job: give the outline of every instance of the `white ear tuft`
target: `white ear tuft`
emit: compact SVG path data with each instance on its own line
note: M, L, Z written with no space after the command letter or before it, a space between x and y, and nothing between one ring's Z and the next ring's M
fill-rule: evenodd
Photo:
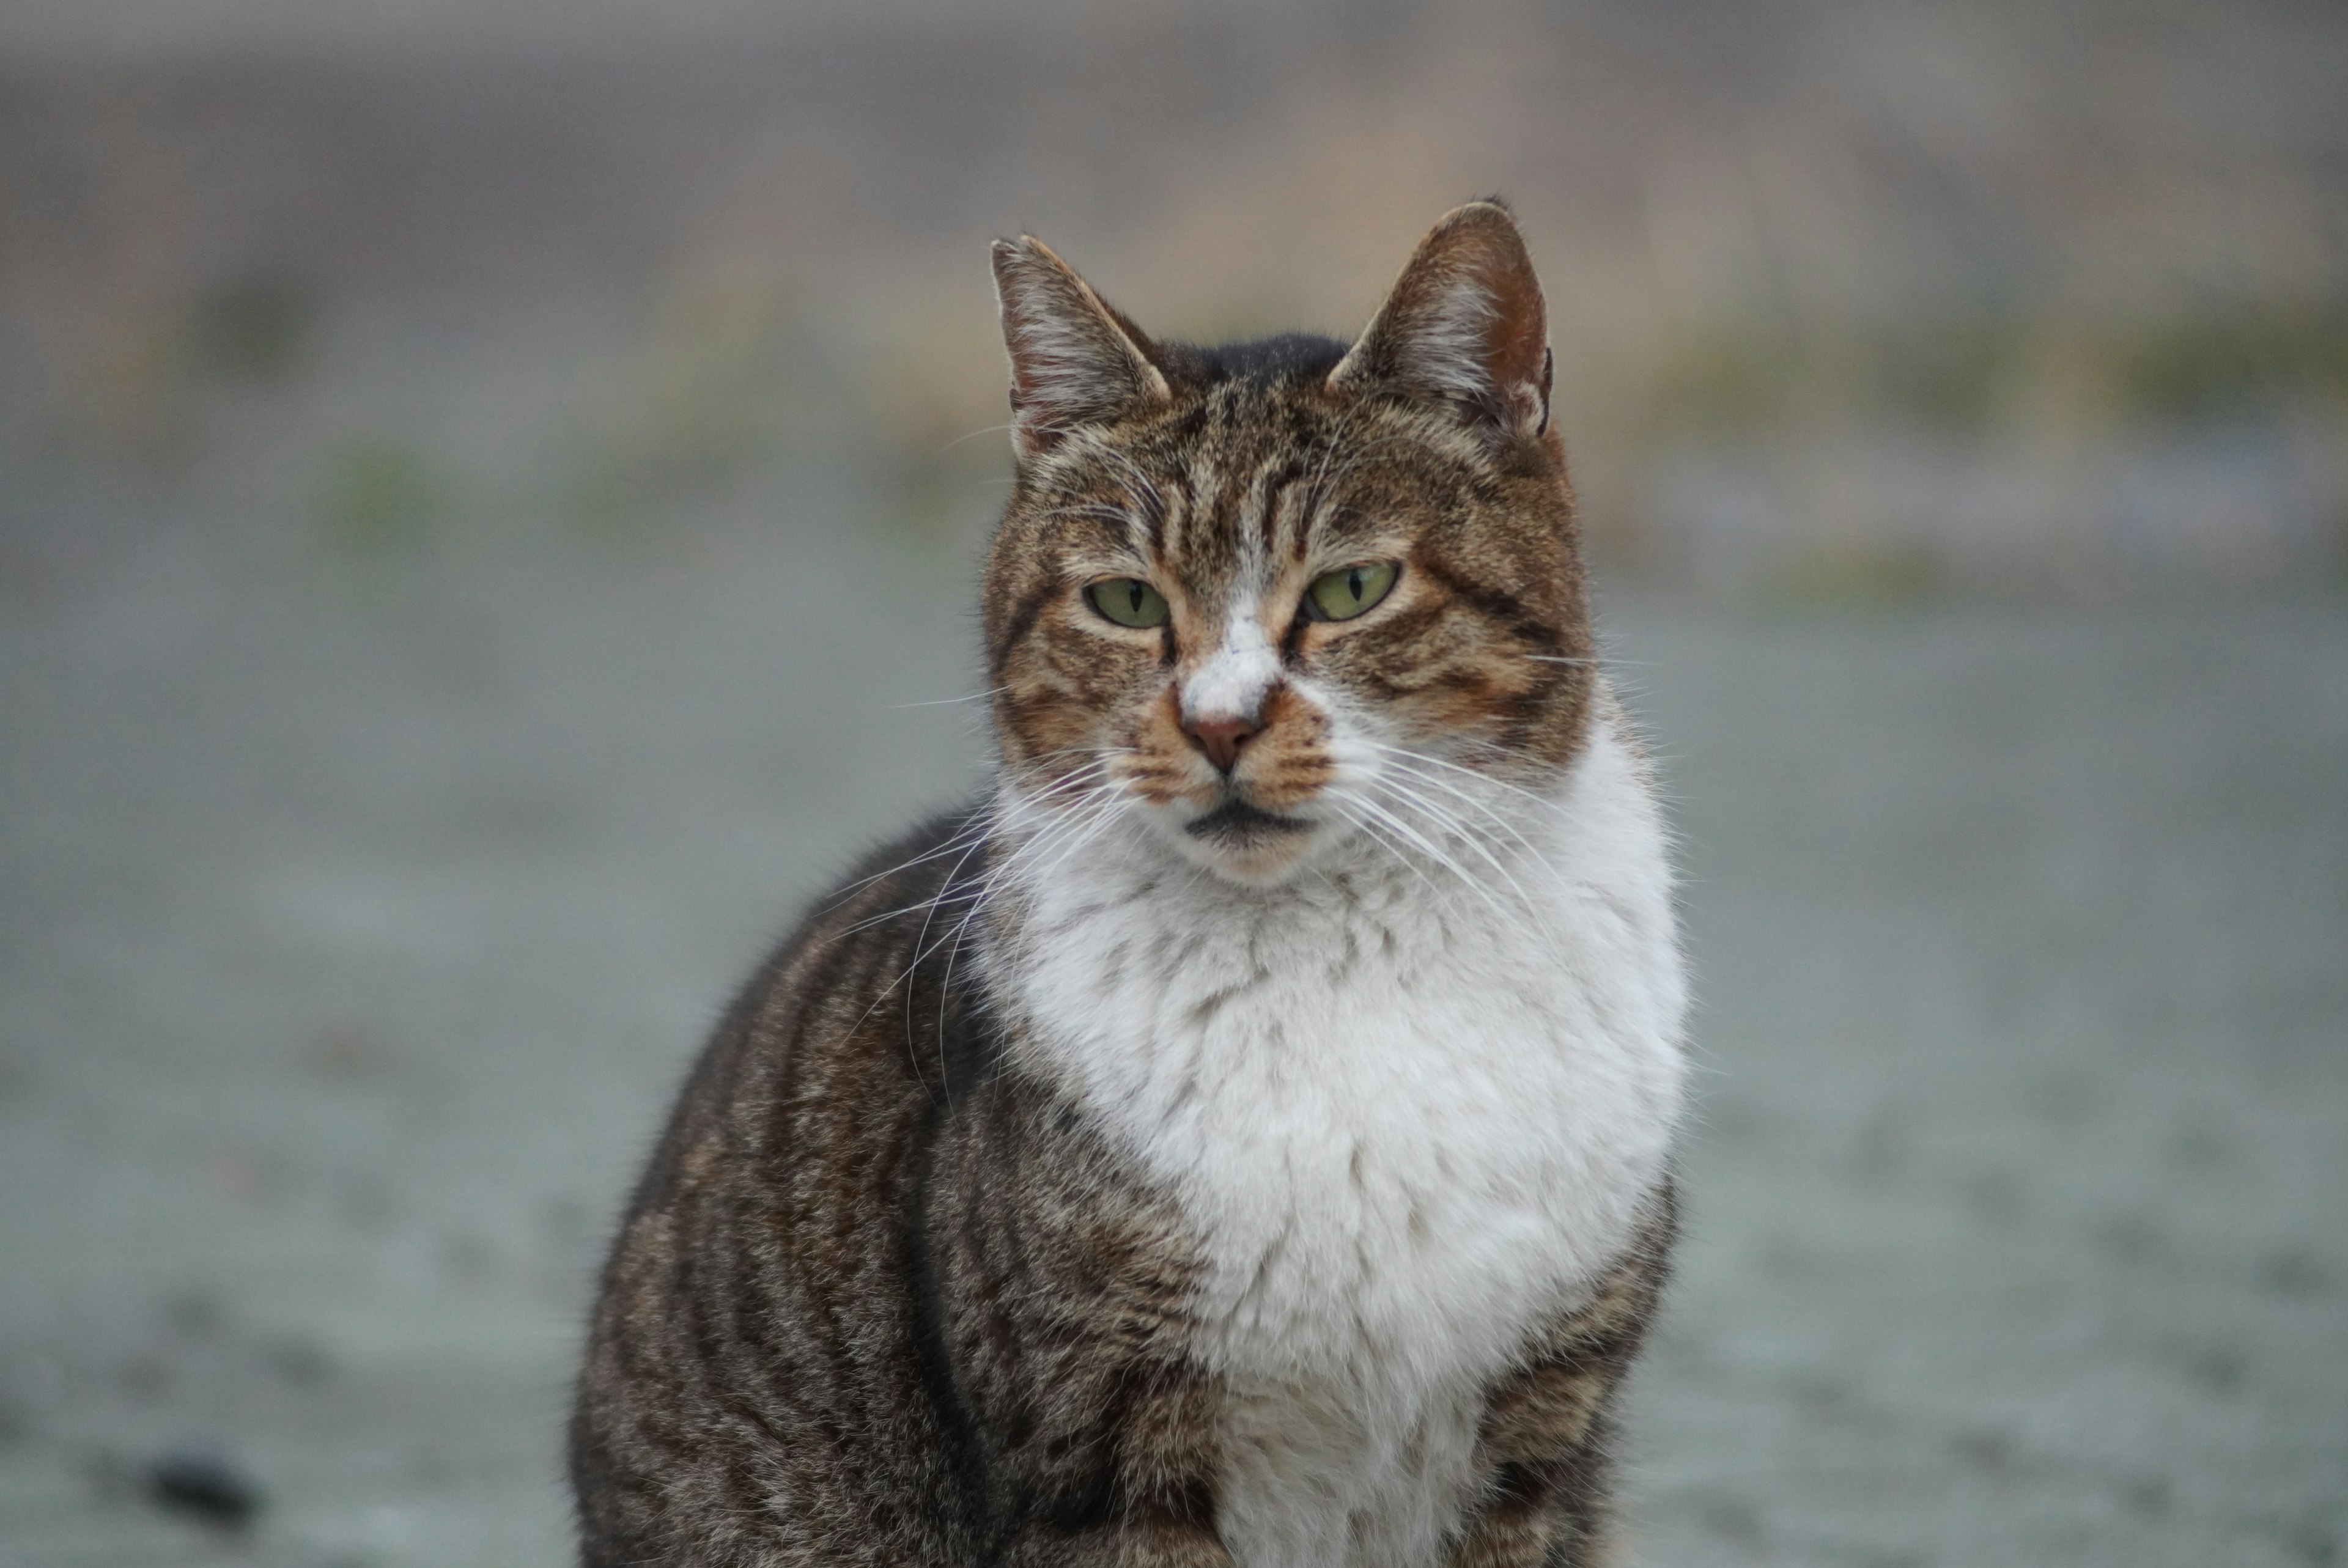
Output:
M1478 201L1449 212L1424 239L1382 308L1329 377L1332 387L1360 393L1378 391L1441 406L1473 425L1503 436L1546 434L1551 368L1543 298L1523 241L1506 208L1495 201Z
M1041 241L1025 236L1019 241L997 241L993 249L994 268L1011 367L1014 446L1023 457L1046 449L1074 426L1107 422L1170 395L1167 383L1149 355L1148 340Z

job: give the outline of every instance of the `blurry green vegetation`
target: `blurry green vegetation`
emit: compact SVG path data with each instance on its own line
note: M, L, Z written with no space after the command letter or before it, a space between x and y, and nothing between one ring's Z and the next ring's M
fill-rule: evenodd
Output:
M1007 472L1000 343L991 321L953 291L900 295L883 321L810 301L799 288L754 260L704 264L654 302L634 346L571 410L580 446L557 487L562 510L596 538L637 544L663 538L676 520L712 503L752 494L781 466L800 466L854 474L854 524L882 544L927 561L997 503L990 483Z
M1849 539L1809 544L1790 550L1770 569L1757 587L1763 599L1788 607L1895 608L1931 597L1946 586L1942 565L1928 551L1911 544L1896 541Z
M151 475L174 475L204 455L210 445L204 395L221 387L276 388L294 381L311 362L320 307L312 292L283 278L253 275L181 292L137 296L112 302L71 338L69 352L43 354L37 337L30 344L45 404L27 432L34 446L72 461Z
M591 449L578 464L569 487L569 511L594 532L617 538L635 532L681 505L707 497L823 428L823 358L796 302L770 274L732 267L675 284L652 307L639 354L582 415Z
M2348 309L2337 304L2245 300L2116 327L2023 315L1974 315L1869 333L1779 319L1702 324L1682 332L1672 348L1657 355L1644 378L1646 425L1670 432L1752 431L1818 417L1889 419L1927 429L1976 433L2017 412L2102 425L2133 423L2221 421L2317 400L2348 404Z
M188 369L203 379L255 385L275 385L290 380L305 364L318 312L313 294L289 279L257 275L231 281L202 291L188 304L184 327L184 351Z
M1913 336L1892 335L1872 345L1863 361L1860 392L1871 401L1926 425L1970 430L1986 425L2034 370L2033 349L2047 346L2021 323L1994 319L1975 319L1952 323L1939 332Z
M671 447L654 433L634 433L603 439L579 459L562 485L561 505L564 512L594 538L615 540L636 537L663 515L711 491L747 455L748 447L713 448L691 443Z
M684 42L657 72L549 56L520 138L502 74L386 62L324 93L314 67L261 63L229 93L185 57L142 72L31 69L12 80L0 135L0 446L147 499L287 507L354 572L465 548L478 527L538 527L664 550L689 522L792 515L793 528L862 528L914 559L958 548L1001 496L1004 362L984 281L983 235L1031 224L1155 333L1200 339L1296 327L1356 330L1434 215L1478 190L1510 194L1540 263L1559 351L1557 393L1591 541L1613 561L1760 591L1781 569L1819 597L1872 599L1947 589L2070 571L2095 588L2108 559L2184 575L2330 569L2348 543L2348 256L2336 89L2348 34L2288 0L2188 5L2151 27L2127 7L1896 6L1854 20L1804 6L1764 6L1782 46L1687 50L1688 17L1666 7L1406 7L1332 48L1330 30L1293 7L1021 12L974 28L947 12L802 35L773 6L778 77L726 46ZM410 442L349 441L354 405Z
M449 485L423 454L400 442L378 437L355 442L332 458L319 500L317 518L331 546L342 555L379 563L418 554L449 503Z
M2122 404L2132 412L2174 419L2220 418L2301 394L2316 394L2348 402L2348 306L2334 301L2295 308L2242 303L2173 319L2113 346L2114 384Z

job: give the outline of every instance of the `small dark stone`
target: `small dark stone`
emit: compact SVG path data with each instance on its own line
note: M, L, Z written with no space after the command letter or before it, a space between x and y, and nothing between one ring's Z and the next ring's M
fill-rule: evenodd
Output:
M489 1278L496 1273L499 1260L494 1244L479 1236L468 1234L455 1234L443 1237L440 1251L444 1268L451 1278L462 1283L476 1284Z
M1965 1464L1976 1470L1991 1473L2003 1473L2011 1470L2015 1462L2014 1445L2006 1434L1993 1430L1962 1434L1954 1440L1955 1450Z
M1704 1528L1715 1536L1747 1545L1757 1543L1764 1535L1764 1524L1760 1510L1746 1499L1730 1494L1712 1493L1698 1501L1695 1512Z
M2290 1531L2285 1541L2302 1561L2314 1568L2330 1568L2341 1560L2340 1543L2336 1534L2322 1522L2311 1521Z
M174 1450L155 1460L148 1469L147 1486L149 1496L160 1505L200 1518L220 1528L233 1529L248 1525L262 1509L263 1501L259 1487L225 1455L211 1448L193 1446Z
M163 1357L151 1351L130 1358L118 1370L118 1381L127 1392L144 1399L152 1399L165 1391L172 1381L171 1368Z
M321 1348L304 1338L287 1337L277 1340L270 1346L266 1353L268 1365L286 1382L301 1388L316 1388L327 1381L333 1369L331 1359Z
M2178 1353L2178 1359L2183 1370L2197 1381L2216 1391L2230 1392L2239 1389L2246 1379L2250 1368L2249 1358L2239 1349L2222 1346L2188 1347Z
M2303 1247L2288 1247L2271 1253L2260 1266L2259 1276L2264 1286L2279 1294L2295 1296L2315 1296L2323 1293L2330 1282L2326 1271L2312 1252Z
M1830 1417L1849 1411L1855 1402L1853 1387L1849 1379L1830 1371L1814 1369L1798 1373L1787 1378L1785 1385L1787 1394L1798 1404L1818 1416Z
M163 1315L170 1327L179 1334L191 1338L214 1337L220 1332L227 1319L227 1309L218 1296L203 1287L191 1287L173 1296L163 1304Z

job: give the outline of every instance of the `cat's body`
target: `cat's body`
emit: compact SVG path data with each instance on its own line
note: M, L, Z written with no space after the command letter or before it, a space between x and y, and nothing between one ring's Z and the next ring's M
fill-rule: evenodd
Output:
M1484 876L1522 886L1523 901L1461 879L1429 885L1392 857L1365 856L1264 895L1201 877L1153 888L1164 869L1145 851L1100 866L1082 883L1039 877L1028 919L1055 937L1006 985L1031 1020L1024 1048L1189 1216L1200 1255L1194 1353L1223 1380L1218 1531L1239 1562L1261 1564L1406 1564L1438 1561L1442 1534L1476 1501L1475 1438L1491 1387L1541 1327L1582 1304L1633 1237L1662 1173L1679 1090L1673 1030L1683 999L1657 824L1627 749L1601 727L1572 773L1561 810L1522 813L1529 845L1502 843Z
M1595 1563L1603 1545L1613 1391L1652 1313L1673 1225L1667 1158L1680 1099L1682 981L1662 828L1642 762L1592 666L1537 319L1513 227L1487 205L1439 227L1360 348L1290 338L1237 354L1150 344L1037 247L999 257L1021 413L1022 487L988 572L988 630L1004 763L994 799L887 852L753 980L689 1084L608 1267L573 1432L588 1563L1176 1563L1272 1568Z

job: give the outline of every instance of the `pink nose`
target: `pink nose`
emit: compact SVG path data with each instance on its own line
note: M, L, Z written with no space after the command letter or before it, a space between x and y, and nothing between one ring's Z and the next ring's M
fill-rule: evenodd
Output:
M1189 720L1184 725L1184 733L1190 742L1220 771L1228 774L1235 766L1241 746L1259 732L1260 726L1251 720L1235 717Z

